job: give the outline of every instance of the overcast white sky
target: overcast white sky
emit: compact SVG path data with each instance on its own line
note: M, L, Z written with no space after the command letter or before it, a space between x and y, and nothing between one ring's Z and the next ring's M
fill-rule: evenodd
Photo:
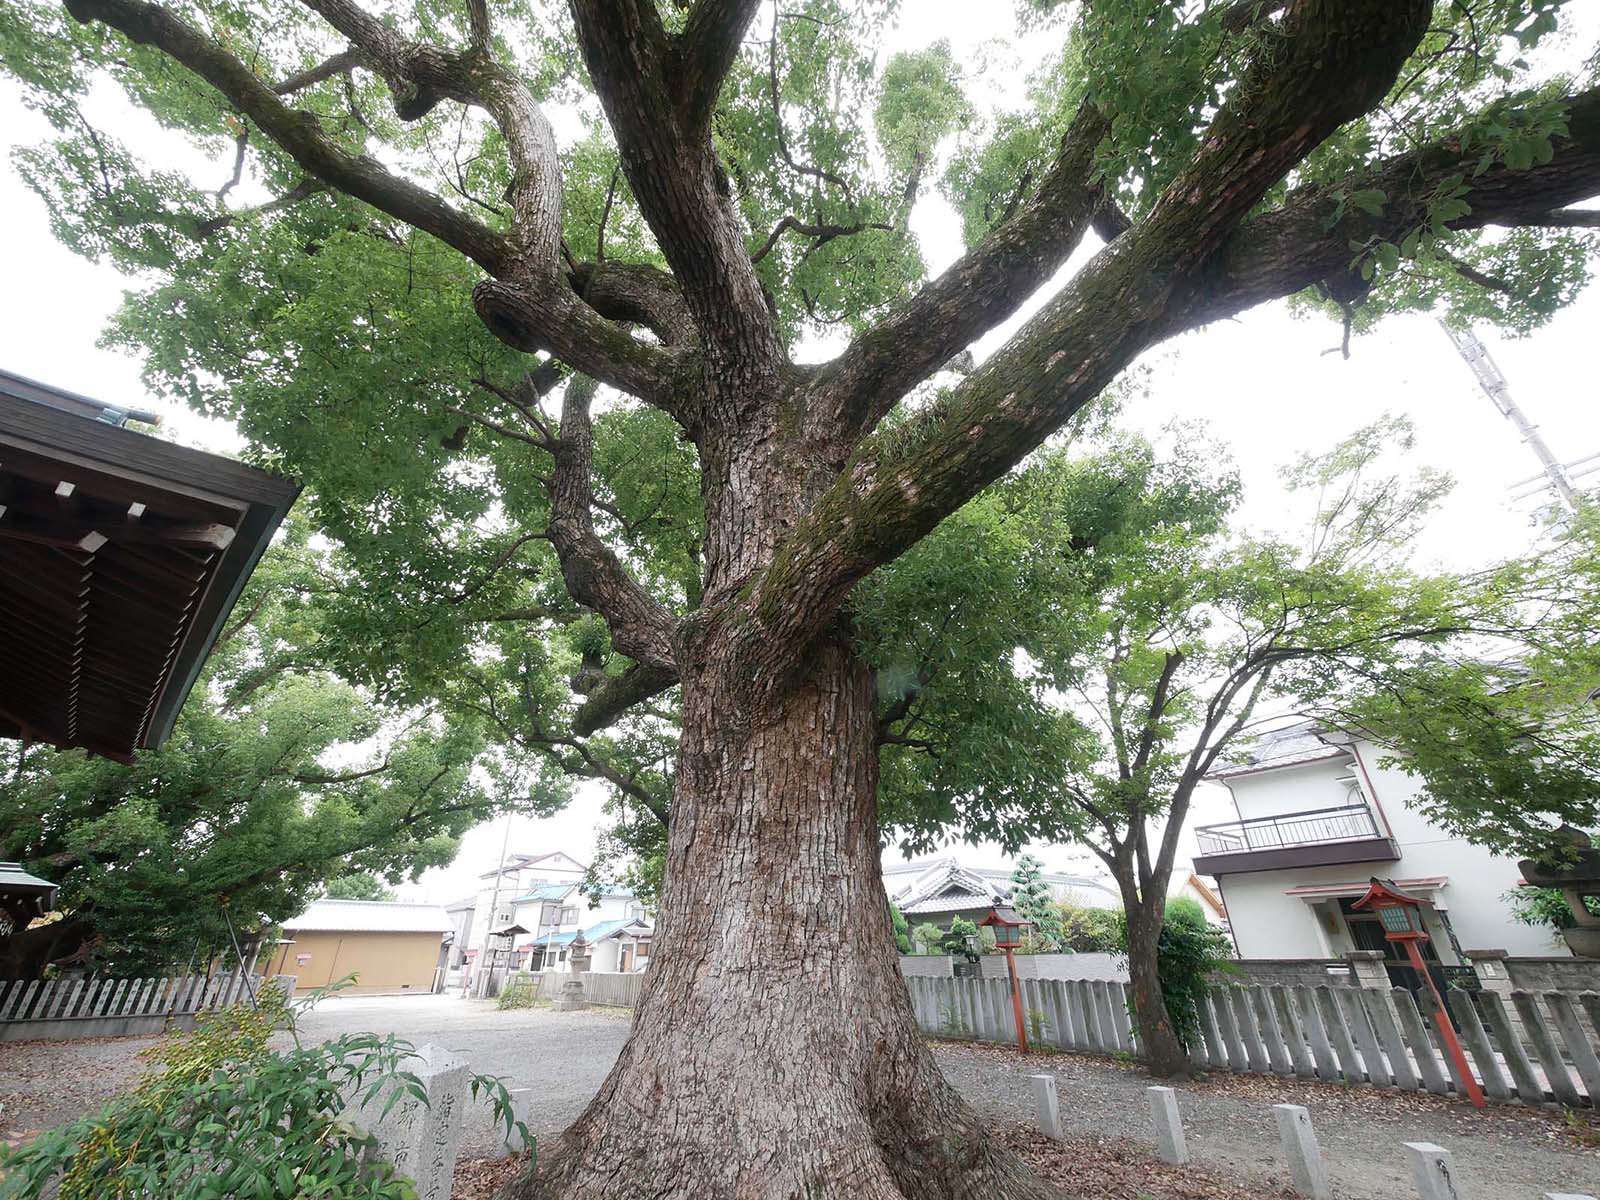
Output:
M1450 470L1459 486L1427 531L1423 552L1429 561L1459 568L1523 550L1530 540L1528 506L1511 503L1507 486L1534 474L1539 464L1482 392L1442 331L1426 317L1398 318L1354 342L1352 360L1322 353L1338 342L1338 330L1324 319L1294 319L1282 303L1168 342L1143 360L1152 370L1149 392L1124 411L1124 424L1155 435L1174 418L1203 421L1213 438L1229 445L1246 484L1245 521L1286 534L1275 469L1303 451L1316 451L1385 413L1408 413L1417 427L1416 461ZM48 129L0 83L0 225L6 286L0 289L0 366L120 405L155 408L165 413L167 436L222 452L236 451L240 442L231 430L155 400L140 385L138 362L98 348L97 337L132 281L73 255L53 241L42 204L14 173L9 151L42 139ZM1568 461L1600 450L1600 289L1591 288L1580 302L1527 340L1506 340L1487 328L1478 330L1521 403L1559 456ZM592 854L600 793L589 788L563 814L545 821L513 820L512 851L563 850L584 861ZM473 890L477 873L493 869L501 847L503 820L469 833L457 862L404 889L407 895L446 902ZM949 36L966 62L976 61L981 42L1002 32L959 15L972 10L941 2L918 5L915 27L900 31L901 46ZM912 224L935 271L960 253L954 214L926 188ZM1035 849L1051 869L1070 869L1082 855L1067 846ZM1224 818L1227 796L1219 792L1198 806L1197 820ZM997 851L972 851L975 866L999 862ZM978 347L991 350L1007 331L998 331ZM110 115L113 129L131 118Z

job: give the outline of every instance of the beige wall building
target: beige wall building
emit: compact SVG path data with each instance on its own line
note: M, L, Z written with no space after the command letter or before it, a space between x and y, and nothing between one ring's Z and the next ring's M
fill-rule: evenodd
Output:
M441 905L417 903L325 899L314 902L306 912L283 925L283 940L270 957L271 973L296 975L299 990L325 986L351 974L357 978L347 994L431 993L442 976L445 936L453 932L453 924Z

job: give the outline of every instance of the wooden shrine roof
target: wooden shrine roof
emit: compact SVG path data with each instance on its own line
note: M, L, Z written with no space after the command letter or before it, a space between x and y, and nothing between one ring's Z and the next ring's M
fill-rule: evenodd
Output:
M127 761L136 749L156 747L170 734L174 720L250 574L300 489L298 485L230 459L170 443L121 426L128 413L0 370L0 737L21 737Z

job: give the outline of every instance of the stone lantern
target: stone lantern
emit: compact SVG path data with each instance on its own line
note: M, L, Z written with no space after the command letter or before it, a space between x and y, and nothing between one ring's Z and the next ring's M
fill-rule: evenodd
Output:
M568 960L569 971L551 1005L553 1011L564 1012L583 1010L588 1007L582 976L587 971L590 959L589 948L580 930L569 947Z
M1563 825L1557 832L1558 838L1566 844L1566 850L1553 862L1525 860L1518 864L1523 877L1531 886L1556 888L1560 890L1571 912L1575 925L1562 931L1562 935L1573 954L1582 958L1600 959L1600 918L1591 913L1584 902L1587 896L1600 896L1600 851L1593 848L1590 837L1583 831Z

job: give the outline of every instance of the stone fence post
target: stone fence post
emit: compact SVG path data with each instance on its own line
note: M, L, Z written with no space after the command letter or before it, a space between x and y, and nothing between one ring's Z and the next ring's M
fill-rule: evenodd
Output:
M1511 1000L1515 987L1506 965L1509 955L1504 949L1469 949L1462 951L1478 978L1483 991L1494 993L1500 997L1512 1033L1524 1047L1531 1044L1530 1036L1523 1026L1516 1008Z

